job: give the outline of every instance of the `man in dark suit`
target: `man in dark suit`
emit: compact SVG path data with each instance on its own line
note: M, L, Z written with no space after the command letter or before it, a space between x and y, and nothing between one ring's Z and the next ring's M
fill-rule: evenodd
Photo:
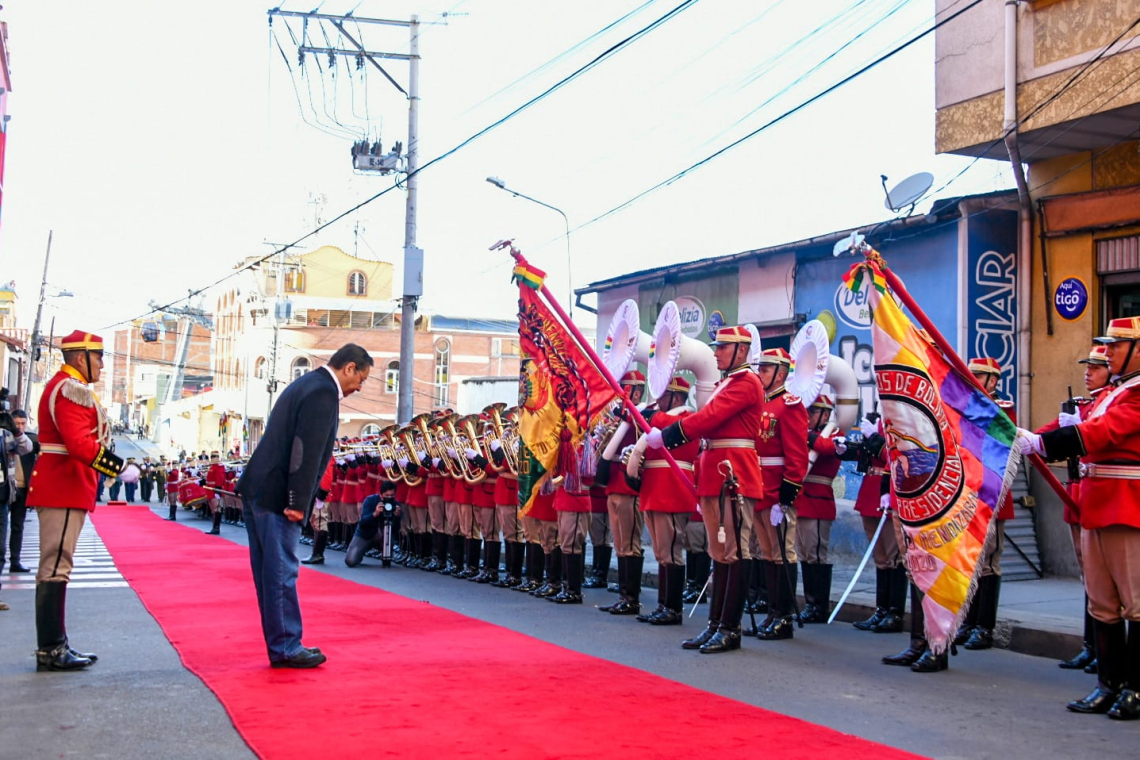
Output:
M37 434L26 431L28 415L22 410L16 410L12 414L17 429L32 441L32 450L15 458L17 495L11 506L9 544L11 573L26 573L30 571L21 562L21 554L26 514L27 485L30 480L36 460L40 453L40 446Z
M363 348L349 343L332 355L327 365L292 381L278 399L271 412L264 435L254 451L235 489L243 501L243 515L249 539L250 559L271 667L314 668L327 659L319 650L302 646L302 624L296 586L299 564L295 552L302 522L307 520L318 495L319 482L329 460L337 432L339 400L359 390L369 374L374 361Z

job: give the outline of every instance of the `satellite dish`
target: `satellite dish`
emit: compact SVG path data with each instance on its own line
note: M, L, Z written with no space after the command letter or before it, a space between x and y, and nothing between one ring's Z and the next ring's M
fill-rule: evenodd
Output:
M880 175L886 192L885 207L890 210L896 212L908 207L912 210L918 201L932 186L934 178L930 172L920 172L904 179L889 190L886 189L886 175Z

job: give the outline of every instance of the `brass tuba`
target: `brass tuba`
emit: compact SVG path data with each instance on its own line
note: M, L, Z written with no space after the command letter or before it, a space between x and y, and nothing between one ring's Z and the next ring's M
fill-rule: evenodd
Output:
M494 460L493 453L487 438L498 441L508 470L513 474L518 474L518 461L519 457L517 432L513 439L513 447L507 439L508 432L505 427L510 421L504 422L503 418L507 411L507 404L498 402L485 407L483 412L490 421L490 430L484 434L488 458Z
M392 434L393 444L398 454L402 452L407 460L419 467L423 466L415 447L414 430L410 425L399 429ZM405 471L404 479L407 484L412 487L420 485L424 479L422 475L412 475Z
M455 438L458 445L455 447L457 451L464 478L468 483L473 484L480 482L487 476L486 471L467 458L464 451L469 448L478 451L482 450L481 439L477 429L480 419L478 415L469 415L459 418Z
M396 482L406 479L406 475L396 462L400 458L391 434L396 430L397 425L391 425L381 430L375 442L377 452L381 459L393 462L392 466L384 468L384 473L387 479Z
M456 447L456 434L454 422L458 417L455 413L446 416L433 419L429 426L436 448L436 456L441 459L444 468L449 476L458 479L464 479L464 472L461 461L457 461L457 457L466 462L465 457L458 457L458 451ZM448 453L449 448L456 451L457 455L453 456Z

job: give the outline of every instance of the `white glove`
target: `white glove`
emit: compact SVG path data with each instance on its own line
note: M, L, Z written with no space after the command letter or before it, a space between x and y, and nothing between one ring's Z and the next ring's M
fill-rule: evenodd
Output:
M783 521L784 517L785 508L781 505L777 503L771 508L770 519L771 526L778 526Z
M422 462L427 459L427 455L425 451L421 450L417 450L415 453L419 461Z
M1058 417L1058 423L1060 427L1068 427L1077 425L1081 422L1081 418L1079 414L1072 414L1064 412L1061 412Z
M465 455L468 460L474 460L478 455L479 457L479 452L473 448L468 447L464 450Z
M890 507L890 493L881 494L879 506L879 511L884 512L889 511Z
M499 451L501 448L501 442L497 439L493 439L490 445L490 449L493 451Z
M138 482L141 472L138 466L134 462L126 465L118 475L118 479L125 484L133 484Z
M318 511L322 510L325 506L325 502L319 498L314 501L314 511Z
M664 448L665 444L664 443L661 429L657 428L652 428L646 435L647 445L652 448L657 449Z
M456 459L458 455L457 452L454 448L448 447L445 452L451 457Z
M394 465L393 460L389 459L382 459L380 463L385 470L389 469Z
M842 437L838 437L834 439L834 444L836 453L840 455L844 454L848 449L846 438Z
M438 469L443 461L437 457L432 457L432 467Z
M1044 450L1041 436L1022 428L1018 428L1018 437L1015 442L1018 450L1022 455L1043 454Z
M878 424L869 420L866 416L860 422L859 428L864 437L870 437L878 433Z
M397 463L402 469L406 469L409 464L409 459L405 457L400 457L397 459Z

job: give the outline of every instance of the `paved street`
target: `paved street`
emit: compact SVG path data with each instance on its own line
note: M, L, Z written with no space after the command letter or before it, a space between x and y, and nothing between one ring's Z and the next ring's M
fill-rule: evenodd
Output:
M713 657L681 651L678 640L699 629L703 608L681 628L656 628L596 612L590 605L613 599L606 591L590 591L585 607L557 607L529 596L397 567L382 569L374 560L357 569L344 568L341 554L329 552L330 563L319 570L439 605L565 646L763 707L928 756L943 758L1131 757L1140 738L1140 725L1114 723L1102 717L1070 715L1063 704L1091 689L1094 677L1058 670L1053 660L1002 650L960 654L946 673L926 675L880 665L877 658L905 647L905 636L860 633L847 624L804 627L791 642L762 642L746 639L743 652ZM113 570L92 530L83 539L91 573L112 586L77 585L69 596L69 630L74 645L99 652L102 660L89 671L74 674L34 672L33 592L20 576L3 578L3 598L13 609L0 615L0 691L7 699L0 716L0 759L51 757L251 758L218 702L197 678L181 668L177 655L131 590L115 583ZM514 710L525 720L525 700L550 695L518 695L504 682L501 693L477 708ZM177 530L206 530L207 524L182 512ZM220 539L244 543L244 530L225 525ZM185 569L203 576L203 604L209 601L209 566ZM399 688L399 668L394 668L376 688ZM636 724L636 704L614 706L630 713L635 732L652 730ZM755 749L796 737L763 737ZM577 698L590 699L590 684L582 684ZM51 719L44 720L44 706L50 704ZM35 560L34 543L24 559Z

